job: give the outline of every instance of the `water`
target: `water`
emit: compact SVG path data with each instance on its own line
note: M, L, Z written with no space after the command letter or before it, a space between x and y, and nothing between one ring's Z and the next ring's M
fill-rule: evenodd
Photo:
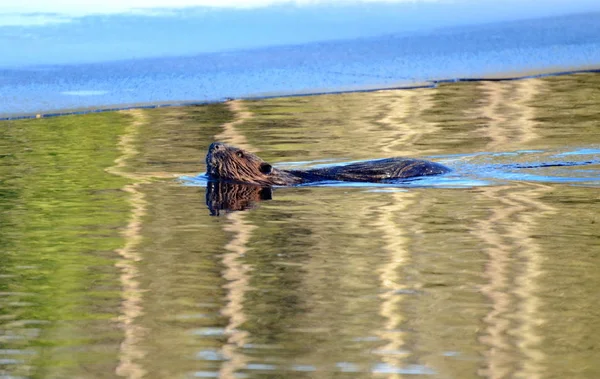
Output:
M600 235L600 134L600 74L581 74L519 81L443 84L439 88L235 102L194 107L137 110L3 122L0 140L0 372L7 377L48 378L258 378L401 377L410 375L442 378L509 377L540 378L597 378L600 317L598 306ZM214 139L241 146L282 167L302 167L400 155L431 158L455 169L447 176L387 185L329 185L276 188L242 211L221 211L216 218L207 206L203 159L208 146ZM566 162L583 164L526 168L520 166Z
M0 26L0 48L14 53L0 57L0 119L57 112L115 108L144 104L151 105L209 102L233 98L356 90L390 87L434 86L433 80L498 76L521 76L540 73L598 68L600 60L600 12L588 12L580 14L478 25L449 27L431 30L431 24L439 27L457 22L464 17L483 22L481 12L468 4L464 14L457 2L445 5L436 2L429 5L435 9L414 12L426 3L388 5L407 9L382 10L376 15L357 8L358 17L345 18L338 13L345 8L339 4L329 10L342 20L355 19L378 26L371 30L378 30L384 19L389 19L395 31L415 22L418 26L413 32L354 39L326 41L287 46L272 46L286 40L282 35L273 36L272 30L287 30L301 39L317 31L322 38L325 29L306 20L300 30L293 27L301 16L287 6L283 15L273 14L273 20L288 20L291 28L261 22L250 14L232 21L186 10L184 19L140 16L87 17L77 22L34 28L16 28L3 40L3 30ZM266 29L270 47L221 52L233 41L262 39L257 31ZM248 20L258 25L249 25L243 35L229 25L240 25ZM553 8L548 2L542 10L536 5L532 13L537 17ZM196 54L215 42L220 52ZM511 6L503 1L498 17ZM356 22L352 24L353 33L359 32ZM322 19L312 14L311 21ZM570 2L571 12L578 9ZM518 10L519 18L527 14ZM139 50L152 51L149 56ZM335 22L336 30L344 29ZM447 13L439 6L448 6ZM600 10L600 3L592 7Z

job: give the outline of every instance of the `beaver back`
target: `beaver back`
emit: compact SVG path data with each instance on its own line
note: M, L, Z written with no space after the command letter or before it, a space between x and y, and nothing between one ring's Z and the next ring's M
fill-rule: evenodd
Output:
M295 175L300 176L307 180L315 181L326 180L364 182L378 182L387 181L395 179L402 179L422 176L437 175L449 172L450 169L440 164L424 160L398 157L360 162L344 165L315 169L304 171L290 171Z

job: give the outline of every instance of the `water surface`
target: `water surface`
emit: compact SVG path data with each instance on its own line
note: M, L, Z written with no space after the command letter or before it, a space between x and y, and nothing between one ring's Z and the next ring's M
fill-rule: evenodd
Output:
M597 11L543 18L485 24L483 20L472 15L470 25L462 25L458 20L463 16L454 2L444 5L450 12L421 9L416 16L403 8L416 6L412 3L397 4L400 9L385 10L371 14L360 7L355 12L369 24L380 25L384 19L391 21L386 32L358 34L364 39L341 34L332 41L317 40L291 41L284 39L285 30L302 38L316 31L323 37L326 33L323 27L305 22L301 31L297 31L297 14L282 7L283 15L276 13L270 16L278 22L275 26L266 21L259 28L251 25L244 29L238 16L235 20L212 18L205 12L181 11L183 18L99 16L68 23L8 31L0 25L0 49L13 52L0 58L0 119L52 113L121 108L129 106L213 102L225 99L400 87L434 86L433 80L497 76L501 74L505 77L591 69L598 70L600 62L600 3L593 6ZM238 30L248 30L244 37L252 41L261 40L253 31L266 29L271 43L262 42L262 46L231 46L229 42L242 39ZM333 5L328 14L347 20L338 13L343 9ZM420 26L411 32L401 29L409 24L402 18ZM443 2L427 2L417 6L441 7ZM260 19L247 14L240 19L261 23ZM216 50L202 50L214 42L221 47ZM2 59L18 59L8 65ZM536 5L535 17L541 17L540 11ZM361 29L351 22L354 33ZM272 30L280 30L274 41ZM334 30L343 29L334 22ZM150 50L150 56L139 50ZM511 8L505 1L501 7Z
M536 378L594 378L599 376L600 313L598 309L600 222L600 153L600 74L582 74L516 81L444 84L436 88L233 102L194 107L139 110L3 122L0 131L0 372L7 377L46 378L204 378L346 378L423 376L440 378L511 377ZM241 146L282 167L300 167L394 156L428 157L452 166L454 172L421 185L336 185L275 188L271 200L259 201L250 209L212 215L206 204L206 187L199 184L206 149L214 139ZM585 165L518 168L517 164L591 161Z

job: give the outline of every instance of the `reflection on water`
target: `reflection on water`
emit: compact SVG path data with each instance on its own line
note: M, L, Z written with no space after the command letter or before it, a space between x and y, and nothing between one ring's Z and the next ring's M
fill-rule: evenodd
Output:
M0 376L54 378L286 377L401 377L405 376L523 378L598 377L600 370L596 352L600 325L596 302L600 273L597 268L600 165L599 115L600 75L587 74L508 82L447 84L439 88L236 102L197 107L142 110L6 122L0 133ZM264 159L289 168L402 155L432 158L454 168L449 175L389 184L338 184L265 189L258 187L206 182L201 175L206 148L216 139L258 152Z
M496 378L520 376L530 378L542 377L544 367L540 363L545 355L540 349L543 340L539 330L536 326L544 323L543 315L539 314L540 300L537 296L537 278L541 273L541 259L539 246L529 237L532 232L530 228L542 214L549 214L555 209L537 200L543 194L552 190L550 186L542 185L526 185L509 192L503 187L487 188L483 190L481 196L491 199L500 199L502 206L494 210L488 219L479 221L473 228L473 233L478 234L486 246L485 252L489 259L484 272L488 281L481 289L482 293L489 297L492 307L484 320L488 325L484 334L480 338L483 343L490 345L491 349L486 352L487 366L480 371L481 376ZM519 266L515 266L515 260L519 262ZM506 240L514 241L507 245Z
M136 361L145 354L137 345L144 333L143 329L134 321L144 313L141 298L140 282L136 279L139 275L136 263L142 259L137 248L142 238L141 233L142 219L145 214L147 204L144 193L137 189L144 179L132 173L126 172L127 160L139 153L134 145L135 137L139 129L144 127L147 122L144 114L140 111L133 111L129 113L133 119L126 127L121 136L119 143L121 155L115 161L115 165L106 169L109 173L129 179L137 182L125 185L122 190L130 194L131 215L128 223L123 230L124 246L116 251L121 259L116 262L115 266L121 270L120 279L122 290L121 314L118 318L120 322L124 337L120 345L119 358L119 364L114 372L118 375L133 379L142 378L146 372Z
M223 211L240 211L252 208L256 206L258 202L272 199L272 189L269 187L261 187L253 185L235 184L216 182L208 182L206 185L206 203L212 215L218 216Z

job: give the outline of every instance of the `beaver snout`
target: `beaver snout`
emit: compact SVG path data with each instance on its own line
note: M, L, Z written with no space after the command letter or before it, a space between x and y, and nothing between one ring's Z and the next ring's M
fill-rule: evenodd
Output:
M221 150L225 148L225 144L220 142L213 142L209 147L208 151L210 152L215 151Z

